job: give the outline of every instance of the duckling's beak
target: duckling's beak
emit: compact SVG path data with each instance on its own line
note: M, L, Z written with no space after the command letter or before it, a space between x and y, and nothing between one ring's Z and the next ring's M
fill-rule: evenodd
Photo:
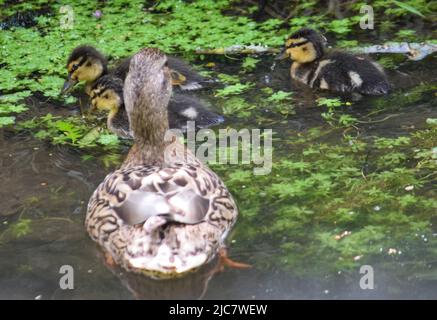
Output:
M64 83L63 87L60 94L63 95L69 93L76 84L78 81L71 78L71 73L68 77L68 78Z
M280 52L280 53L273 59L277 61L279 60L283 60L287 58L288 56L287 51L286 53L286 48L283 48Z
M171 80L172 78L172 84L173 86L178 85L182 85L185 83L186 79L186 77L177 71L173 70L170 70Z

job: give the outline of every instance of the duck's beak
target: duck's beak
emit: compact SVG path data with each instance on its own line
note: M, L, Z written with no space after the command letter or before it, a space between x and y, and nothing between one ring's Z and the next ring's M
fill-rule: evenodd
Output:
M280 52L280 53L273 59L277 61L278 60L283 60L287 58L288 56L287 51L286 53L286 48L283 48Z
M63 87L60 93L61 95L65 95L65 94L69 93L76 84L78 81L71 78L71 73L68 77L68 78L64 83Z

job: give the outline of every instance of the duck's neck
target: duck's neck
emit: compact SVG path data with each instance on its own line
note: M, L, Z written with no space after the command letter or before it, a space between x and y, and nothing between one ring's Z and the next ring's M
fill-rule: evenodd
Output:
M141 145L137 143L134 143L129 152L121 168L135 167L133 166L153 165L160 166L164 163L164 155L163 148L157 146L145 145Z
M169 128L168 121L167 109L165 108L158 111L153 111L153 109L145 108L137 113L134 111L130 118L130 126L134 139L134 144L129 153L124 163L124 166L146 165L161 165L164 161L164 152L169 143L165 141L165 136Z

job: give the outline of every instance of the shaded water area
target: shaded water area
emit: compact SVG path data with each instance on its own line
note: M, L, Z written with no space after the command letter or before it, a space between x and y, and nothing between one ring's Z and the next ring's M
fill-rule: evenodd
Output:
M282 240L275 237L263 236L245 239L244 230L262 228L264 220L275 214L267 209L258 219L247 219L245 200L238 197L241 216L229 240L231 258L253 264L249 270L228 270L213 274L213 264L183 279L157 281L111 269L105 265L99 249L89 238L83 225L87 202L91 194L107 173L116 167L121 157L105 165L108 155L100 150L82 150L38 140L25 131L1 130L0 135L0 177L3 185L0 191L1 210L0 219L0 298L86 299L179 298L231 299L364 298L437 298L436 256L423 249L435 242L418 235L418 241L405 247L401 240L397 247L407 251L418 251L413 262L401 254L393 257L384 252L368 261L375 270L375 290L361 290L359 284L360 279L359 266L344 271L324 265L323 251L320 257L311 257L311 261L320 259L320 264L298 269L282 265ZM270 69L272 58L266 57L247 78L256 83L256 88L241 96L259 108L248 117L234 117L228 114L222 127L272 128L275 133L273 161L278 157L299 152L289 138L307 134L311 128L318 127L327 132L309 143L314 144L321 142L334 144L343 137L343 130L333 130L321 116L322 108L316 105L316 98L334 96L324 93L313 93L307 89L290 83L286 64L277 66L275 73ZM388 73L396 89L390 96L379 98L363 97L345 111L363 122L355 125L354 133L364 137L384 137L395 138L424 127L426 118L437 118L435 90L425 90L409 103L408 98L417 86L436 84L436 58L429 57L421 62L406 62L397 69ZM292 91L294 111L287 115L280 114L254 98L254 92L267 86L277 90ZM63 116L79 114L78 108L58 106L52 101L34 96L25 101L30 109L26 116L41 115L48 113ZM75 271L75 290L60 290L59 285L61 265L71 265ZM211 103L212 109L220 113L223 98L213 98L213 91L205 90L197 93ZM412 263L418 263L432 275L421 277L403 272ZM297 235L290 235L295 242L305 241L310 248L312 244L304 235L307 231L304 224ZM232 74L236 71L227 63L218 61L216 65L217 71ZM435 184L426 186L426 194L435 196ZM84 160L83 155L93 155L93 160ZM437 231L433 225L434 233L425 237L437 237ZM126 146L118 154L128 151ZM413 216L421 212L409 212ZM225 168L218 171L222 176Z

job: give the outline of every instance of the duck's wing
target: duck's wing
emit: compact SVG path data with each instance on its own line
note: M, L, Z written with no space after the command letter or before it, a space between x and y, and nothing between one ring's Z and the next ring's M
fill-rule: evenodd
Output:
M187 121L194 121L197 128L204 128L222 123L224 121L224 117L213 112L207 109L206 103L202 100L188 95L175 93L170 100L168 108L169 124L170 128L186 129L187 125Z
M158 216L165 222L176 222L184 224L196 224L213 219L223 219L226 225L231 225L235 221L237 213L236 205L230 194L222 182L213 172L199 164L198 166L192 165L182 165L178 167L168 167L164 168L152 167L134 167L127 169L120 169L109 175L93 195L92 199L99 199L95 201L90 201L89 217L98 216L98 211L92 204L104 200L106 205L106 209L110 209L124 224L131 225L145 224L151 217ZM91 225L100 225L97 221ZM99 210L103 213L107 210Z
M368 58L367 56L355 55L343 52L333 52L329 57L333 62L332 64L328 64L323 70L323 77L325 77L332 88L338 91L347 92L356 92L367 95L379 95L388 93L390 86L383 70L379 65Z

